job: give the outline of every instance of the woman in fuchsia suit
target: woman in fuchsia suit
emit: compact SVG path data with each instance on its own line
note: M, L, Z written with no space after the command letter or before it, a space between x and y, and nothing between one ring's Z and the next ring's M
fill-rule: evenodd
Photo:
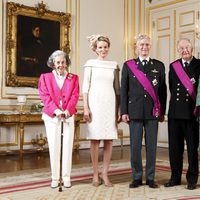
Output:
M48 141L50 155L51 171L52 182L50 187L55 188L59 186L60 166L60 159L61 133L61 118L64 117L63 140L62 175L63 185L67 188L71 187L70 175L71 171L72 163L72 155L74 132L74 115L76 111L76 106L79 96L79 89L78 76L74 74L68 72L68 68L70 64L70 60L66 53L62 51L58 50L53 52L47 61L47 65L53 69L52 72L48 73L41 74L39 81L39 86L38 86L40 97L44 105L42 112L42 119L44 120Z

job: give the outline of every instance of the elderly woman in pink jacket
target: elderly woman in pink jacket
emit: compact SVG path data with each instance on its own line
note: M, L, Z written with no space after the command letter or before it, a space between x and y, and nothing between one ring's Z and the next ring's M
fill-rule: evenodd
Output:
M53 52L47 61L47 65L53 69L50 73L41 74L39 81L39 91L40 97L44 105L42 112L42 119L44 120L48 141L50 156L51 172L52 178L51 187L55 188L59 186L60 166L60 159L61 135L61 119L64 115L65 121L64 119L63 138L62 177L63 185L67 188L71 187L70 175L71 171L72 163L72 155L74 132L74 115L76 111L76 105L78 100L79 94L79 89L78 76L74 74L68 72L68 68L70 64L70 60L66 53L62 51L58 50Z

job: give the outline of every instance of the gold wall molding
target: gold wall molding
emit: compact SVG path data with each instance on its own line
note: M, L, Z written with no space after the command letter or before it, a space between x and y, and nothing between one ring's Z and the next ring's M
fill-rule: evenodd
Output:
M177 36L176 31L174 31L174 56L173 54L174 59L173 60L177 59L176 58L177 44L176 40L177 42ZM176 21L176 9L174 12L174 30L176 30L177 26Z
M75 0L75 52L74 50L75 54L75 66L80 66L80 0ZM76 72L79 76L80 74L80 67L77 67L76 70L78 72Z
M4 1L2 1L2 8L1 6L2 12L2 21L1 25L2 27L1 31L2 29L1 33L2 37L1 36L2 41L1 46L1 53L2 59L1 68L2 66L1 73L1 83L0 81L1 85L1 91L0 95L1 99L3 95L2 96L3 92L3 84L4 86L3 81L4 80L3 77L4 72L3 74L4 59L4 52L3 54L4 50L4 44L3 46L4 42L3 43L4 39L4 36L5 38L4 33L4 21L5 17L4 8L5 4L4 6Z
M125 57L124 55L125 58L123 59L127 60L128 58L128 21L129 23L128 17L129 13L128 6L128 0L124 0L124 53Z
M163 3L160 5L151 6L146 9L152 10L161 8L176 4L187 1L188 0L175 0L170 2L164 3Z

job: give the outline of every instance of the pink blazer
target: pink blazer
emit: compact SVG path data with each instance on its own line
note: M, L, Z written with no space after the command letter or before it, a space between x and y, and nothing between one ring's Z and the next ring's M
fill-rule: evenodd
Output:
M70 114L71 115L75 114L76 110L76 106L79 96L79 87L78 76L74 74L70 73L67 74L63 85L61 89L59 89L58 84L57 86L56 80L52 72L50 73L41 74L40 79L39 77L39 82L38 86L39 92L40 97L44 105L44 107L42 111L51 117L55 116L54 115L54 111L59 108L60 110L59 105L60 99L62 102L62 107L63 111L68 110Z

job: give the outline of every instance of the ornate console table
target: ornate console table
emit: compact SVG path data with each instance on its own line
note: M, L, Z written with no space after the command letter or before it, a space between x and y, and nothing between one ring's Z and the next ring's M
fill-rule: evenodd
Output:
M6 124L16 124L20 131L19 130L20 138L20 150L19 148L20 155L22 155L24 151L23 149L24 141L24 126L27 124L43 124L43 120L41 118L41 113L35 112L26 112L22 113L16 112L0 112L0 125L6 126ZM80 127L80 122L82 121L83 115L81 112L78 112L75 116L75 131L74 146L77 150L79 147Z

